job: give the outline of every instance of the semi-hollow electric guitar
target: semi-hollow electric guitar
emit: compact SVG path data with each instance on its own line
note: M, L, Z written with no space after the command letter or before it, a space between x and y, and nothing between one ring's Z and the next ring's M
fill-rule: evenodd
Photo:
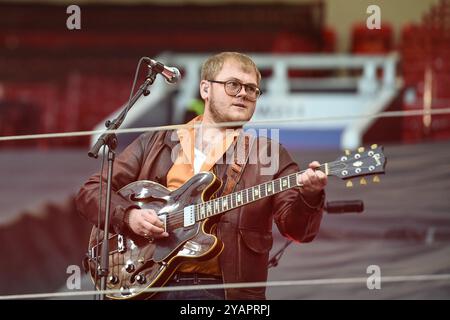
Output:
M292 174L220 197L214 197L222 183L212 172L199 172L177 189L172 192L160 184L150 181L137 181L129 184L118 191L121 196L130 200L142 208L153 209L164 223L165 230L169 233L169 237L154 240L135 235L109 234L109 273L107 279L107 289L118 291L106 296L111 299L149 298L156 292L145 292L147 288L164 286L182 262L209 260L223 251L223 243L211 233L214 217L233 209L292 188L299 187L297 176L303 172ZM344 155L332 162L322 164L319 169L327 175L332 175L346 180L351 178L384 173L386 159L381 146L372 145L370 149L359 148L357 152L346 151ZM86 265L96 286L100 288L100 281L96 275L96 269L100 256L102 241L96 242L97 229L94 227L91 234ZM103 231L99 230L100 234L98 239L103 239ZM361 178L361 183L366 184L365 178ZM374 182L379 179L375 175Z

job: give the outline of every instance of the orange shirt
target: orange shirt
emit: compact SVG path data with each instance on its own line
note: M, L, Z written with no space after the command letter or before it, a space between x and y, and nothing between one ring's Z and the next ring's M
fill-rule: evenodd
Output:
M214 165L223 155L240 133L240 130L226 129L224 136L216 135L215 141L210 141L210 147L205 150L198 150L195 145L196 139L201 145L202 139L198 136L202 130L208 130L208 128L199 128L189 127L177 130L177 134L180 140L177 157L173 165L170 169L167 175L167 188L171 190L177 189L195 174L201 171L210 171ZM220 267L218 261L218 256L208 261L182 264L177 271L184 272L210 274L220 276L221 274ZM202 120L202 116L198 116L188 123L198 125Z

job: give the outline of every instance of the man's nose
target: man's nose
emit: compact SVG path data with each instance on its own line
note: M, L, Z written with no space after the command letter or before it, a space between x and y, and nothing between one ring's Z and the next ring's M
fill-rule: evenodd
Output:
M245 88L245 87L246 86L242 85L240 90L237 94L236 96L246 96L247 94Z

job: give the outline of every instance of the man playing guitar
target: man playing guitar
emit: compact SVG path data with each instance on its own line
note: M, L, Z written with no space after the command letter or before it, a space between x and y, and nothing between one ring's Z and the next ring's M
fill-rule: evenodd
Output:
M139 263L135 263L132 267L124 262L118 274L129 273L131 278L127 280L132 284L141 284L144 289L151 285L168 286L221 283L260 282L267 281L269 252L272 245L272 222L275 222L282 235L300 242L311 242L317 234L321 221L327 175L316 160L310 164L307 170L300 172L298 166L284 148L276 142L264 137L246 139L241 126L232 128L217 126L225 122L248 122L254 113L257 100L261 93L259 87L261 75L253 61L247 55L231 52L224 52L208 58L203 65L201 75L200 94L205 104L205 112L190 123L197 126L178 130L145 133L128 146L116 159L112 183L113 193L111 199L111 232L135 239L134 244L144 239L146 245L151 244L154 254L147 259L140 260L142 273L136 274ZM150 297L156 299L265 299L265 287L158 293ZM106 175L95 174L87 181L79 192L76 201L79 212L96 226L102 226L104 221L97 222L99 179L106 181ZM197 217L211 217L189 237L183 238L182 231L191 230L187 221L189 205L222 196L235 191L235 196L228 202L210 200L211 206L198 207ZM213 176L218 179L207 185L219 182L217 188L209 194L204 190L196 194L190 193L194 203L190 203L182 191L195 184L195 176L205 179ZM132 197L118 191L129 184L139 180L151 181L152 196L133 191ZM177 209L183 215L184 226L169 228L171 214L162 214L178 204L182 193L188 207ZM195 253L195 246L201 244L207 234L214 235L210 244L215 254ZM237 165L232 161L223 161L229 151L233 155L239 153L239 148L245 148L243 164ZM276 164L274 172L264 171L266 165L261 159L274 150L270 157ZM154 262L168 270L155 276L145 268ZM168 242L173 233L183 241L171 247ZM118 279L111 276L108 288L119 288ZM269 182L296 173L293 180L280 180L278 185ZM139 205L145 197L158 207L147 207ZM171 249L159 255L158 250L162 247ZM214 210L223 211L222 215L214 216ZM207 176L201 174L206 172L215 173ZM238 192L253 186L242 194Z

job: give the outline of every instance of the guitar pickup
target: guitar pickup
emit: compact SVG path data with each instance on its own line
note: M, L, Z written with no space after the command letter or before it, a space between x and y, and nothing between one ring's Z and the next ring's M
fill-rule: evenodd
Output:
M195 224L195 216L194 205L190 205L192 206L185 207L184 210L184 222L183 226L186 227L190 226Z

